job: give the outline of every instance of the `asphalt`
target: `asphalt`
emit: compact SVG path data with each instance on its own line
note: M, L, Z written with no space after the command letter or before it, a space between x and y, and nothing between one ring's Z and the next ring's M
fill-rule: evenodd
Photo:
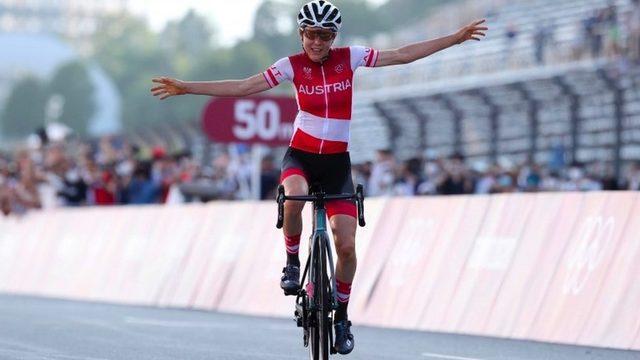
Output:
M178 359L182 360L307 359L309 354L302 344L301 332L290 319L261 318L199 311L113 305L7 295L0 295L0 359L5 360L144 360L148 359L159 360ZM425 360L441 359L455 360L604 359L611 360L640 359L640 352L623 351L468 336L372 328L354 326L356 348L351 355L334 357L352 360L400 359Z

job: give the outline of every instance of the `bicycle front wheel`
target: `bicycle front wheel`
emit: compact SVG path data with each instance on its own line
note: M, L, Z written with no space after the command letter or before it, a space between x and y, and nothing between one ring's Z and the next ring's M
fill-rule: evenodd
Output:
M316 248L313 267L312 266L313 273L311 277L313 296L310 301L314 304L316 311L312 314L314 325L310 327L310 358L313 360L328 360L329 356L330 318L330 291L329 280L327 276L327 266L326 243L328 239L321 237L314 240Z

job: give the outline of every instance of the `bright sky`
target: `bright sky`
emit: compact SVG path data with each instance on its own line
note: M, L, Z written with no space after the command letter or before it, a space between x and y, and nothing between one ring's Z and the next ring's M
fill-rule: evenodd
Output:
M181 18L189 9L194 9L200 14L212 20L216 25L218 32L218 38L222 45L229 45L240 39L250 37L255 12L262 0L181 0L177 1L155 0L129 0L129 7L132 12L146 17L154 30L159 30L163 28L167 21ZM375 4L383 3L385 0L367 0Z

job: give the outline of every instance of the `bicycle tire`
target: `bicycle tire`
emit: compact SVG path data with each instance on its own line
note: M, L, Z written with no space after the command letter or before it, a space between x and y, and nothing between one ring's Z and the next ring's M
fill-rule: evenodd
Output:
M313 299L309 299L314 303L316 309L312 315L314 323L310 328L310 359L315 360L329 360L329 339L330 333L329 314L328 279L326 275L326 248L325 244L327 239L323 238L319 238L314 241L316 247L315 252L318 256L314 257L312 266L313 268L313 276L309 278L313 285L314 290Z
M317 315L317 310L313 310L310 315L309 322L310 320L309 329L309 352L311 360L320 360L320 338L318 328ZM313 256L312 258L308 282L309 281L314 289L317 282L318 264L318 256ZM315 291L311 294L308 290L308 302L307 307L317 309L316 304ZM318 242L312 238L310 244L310 252L317 254L317 248Z

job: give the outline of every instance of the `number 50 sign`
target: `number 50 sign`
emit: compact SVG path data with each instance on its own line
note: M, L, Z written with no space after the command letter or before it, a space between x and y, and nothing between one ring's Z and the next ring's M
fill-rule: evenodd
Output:
M236 142L277 146L288 145L293 131L293 124L297 111L297 104L294 98L261 96L259 97L235 98L214 98L206 106L202 115L202 128L208 138L214 141L223 143Z

